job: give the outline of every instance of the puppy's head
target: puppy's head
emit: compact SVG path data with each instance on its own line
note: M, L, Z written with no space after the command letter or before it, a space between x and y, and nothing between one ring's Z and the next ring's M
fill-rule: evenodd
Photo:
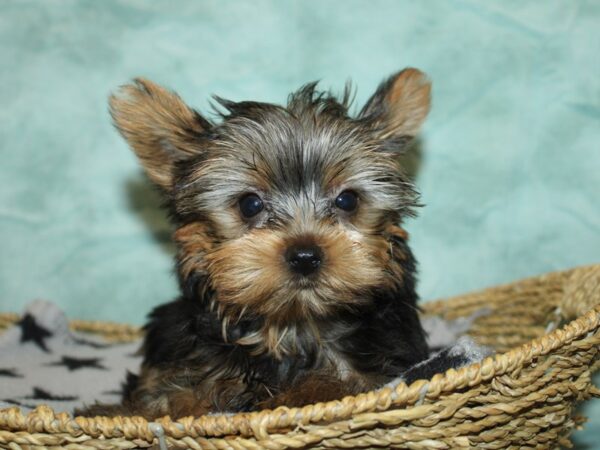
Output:
M312 83L292 94L286 107L256 102L232 102L217 98L221 108L221 120L215 124L184 104L177 95L140 78L111 98L111 111L116 125L136 153L149 178L165 192L177 229L174 235L179 247L178 270L186 297L208 297L228 317L250 314L283 324L302 318L322 317L369 302L374 289L392 289L403 283L403 256L394 243L405 238L399 226L404 216L411 214L417 197L397 160L398 150L416 135L430 108L430 85L423 73L407 68L384 81L355 118L348 113L349 91L340 99L318 91Z

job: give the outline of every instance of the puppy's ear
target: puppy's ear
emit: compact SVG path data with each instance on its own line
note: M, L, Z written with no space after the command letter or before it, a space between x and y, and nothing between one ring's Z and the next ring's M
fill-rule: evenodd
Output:
M138 78L131 84L123 86L118 93L110 97L110 111L115 125L136 154L150 179L165 191L170 191L173 183L173 167L176 162L192 157L202 151L200 135L210 127L210 123L184 103L179 96L148 80Z
M360 112L359 118L367 122L378 132L381 139L408 140L417 134L430 109L430 102L431 84L425 74L415 68L407 68L393 75L382 83Z

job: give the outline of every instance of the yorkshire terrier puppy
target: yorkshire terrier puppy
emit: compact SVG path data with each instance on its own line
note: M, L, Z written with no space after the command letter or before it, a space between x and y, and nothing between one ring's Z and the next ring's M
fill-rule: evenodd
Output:
M186 105L177 95L149 81L138 79L110 99L110 110L116 126L135 152L148 176L162 191L173 222L181 297L154 310L145 329L144 360L140 375L129 375L120 407L92 406L86 414L134 414L152 418L165 415L176 417L226 411L233 412L325 401L377 388L401 376L411 381L410 368L429 357L416 305L415 261L407 242L407 234L401 227L405 218L413 215L418 196L398 160L403 148L418 132L430 108L430 83L422 72L408 68L385 80L356 116L349 114L350 92L348 86L340 98L318 91L314 82L291 94L286 106L251 101L235 102L216 97L222 119L214 123Z

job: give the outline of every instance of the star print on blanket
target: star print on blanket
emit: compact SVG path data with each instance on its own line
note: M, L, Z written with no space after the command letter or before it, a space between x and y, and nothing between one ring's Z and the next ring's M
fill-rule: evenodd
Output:
M137 372L142 358L136 354L141 342L122 344L111 344L98 337L69 330L67 318L57 306L49 302L35 301L29 305L18 323L0 334L0 408L18 406L24 413L44 403L58 412L72 412L74 408L95 402L117 403L120 399L120 386L128 371Z

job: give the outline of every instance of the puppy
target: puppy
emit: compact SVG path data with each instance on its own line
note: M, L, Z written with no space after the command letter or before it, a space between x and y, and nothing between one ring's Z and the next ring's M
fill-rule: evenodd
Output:
M145 329L144 360L140 375L129 374L121 406L94 405L84 414L133 414L147 417L200 415L211 412L234 412L326 401L377 388L409 373L409 369L429 356L416 305L415 264L402 223L417 207L417 193L401 167L398 156L418 132L430 109L430 83L422 72L409 67L384 81L356 116L349 114L350 90L347 86L341 98L319 91L313 82L291 94L286 106L251 101L235 102L216 97L220 119L214 122L187 106L177 95L149 81L137 78L109 100L115 125L133 149L150 180L162 191L175 229L180 298L155 308Z

